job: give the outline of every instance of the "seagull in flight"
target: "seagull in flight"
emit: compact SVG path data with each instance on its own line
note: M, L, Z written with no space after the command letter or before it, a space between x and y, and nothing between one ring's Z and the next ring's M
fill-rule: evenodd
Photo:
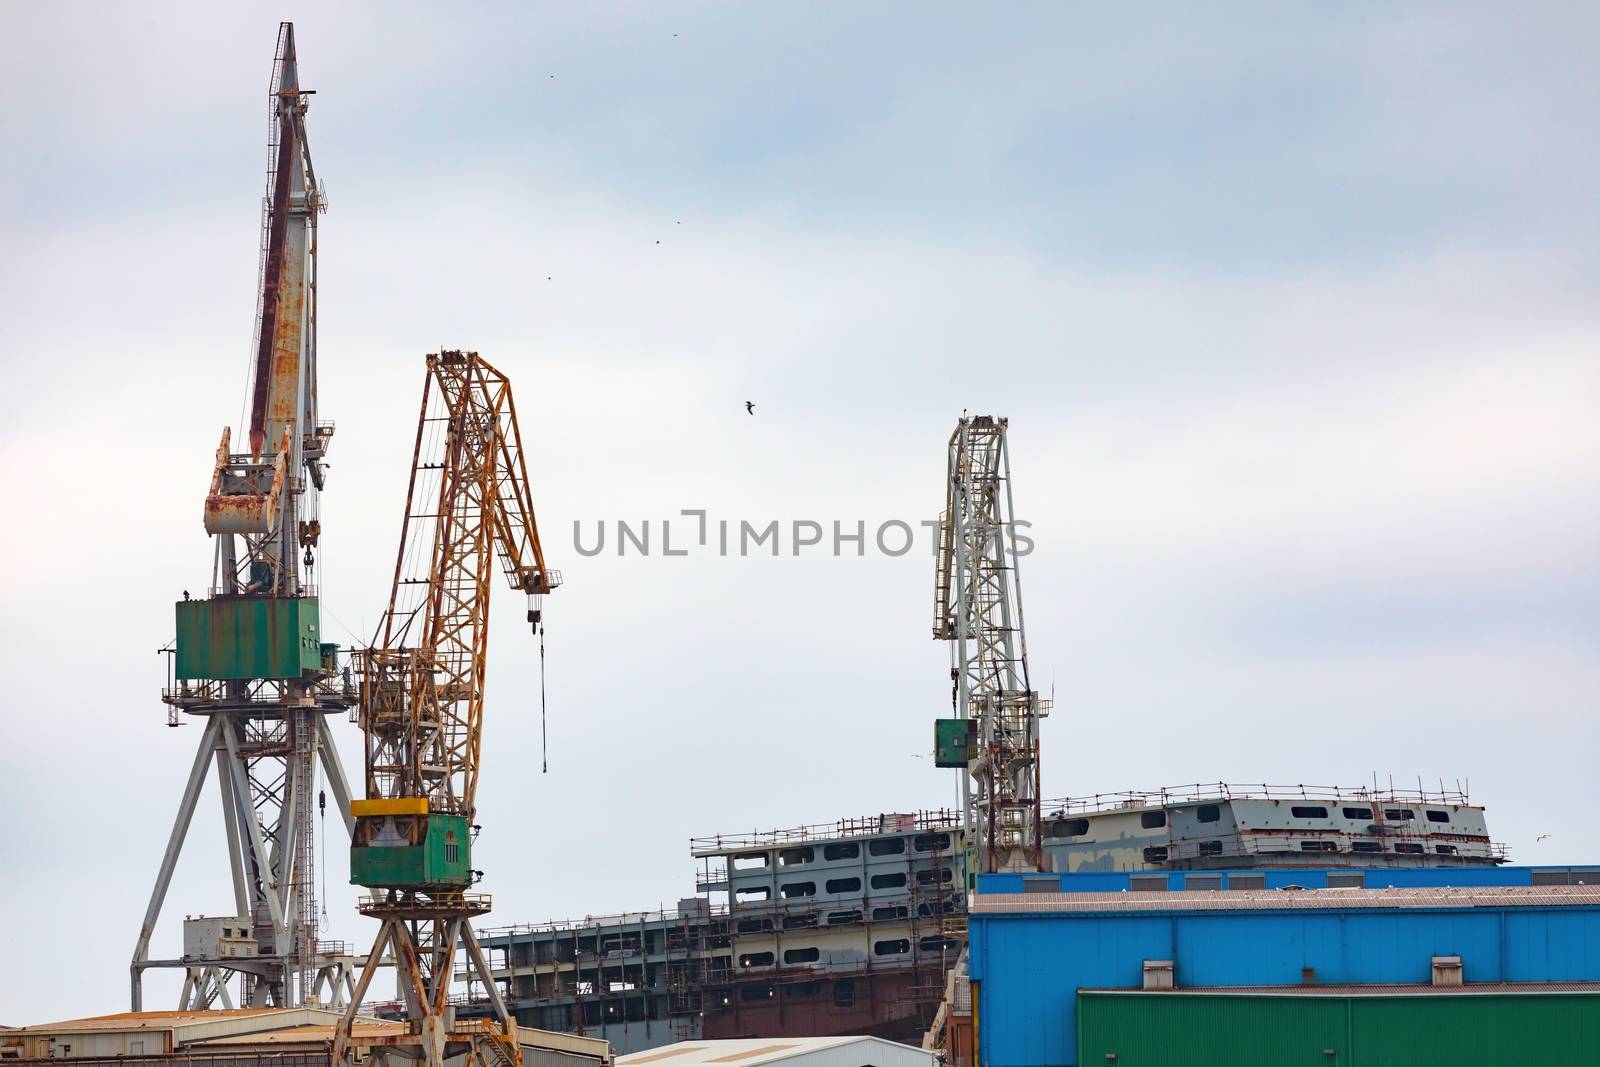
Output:
M1553 835L1547 833L1536 836L1536 843L1548 839Z
M754 406L753 402L747 400L746 402L747 414L753 415Z

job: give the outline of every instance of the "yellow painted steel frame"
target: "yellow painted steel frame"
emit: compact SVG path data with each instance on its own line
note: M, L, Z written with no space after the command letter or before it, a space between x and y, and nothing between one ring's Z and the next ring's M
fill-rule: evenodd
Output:
M431 810L473 817L481 746L485 658L492 573L497 562L513 588L535 597L551 590L560 578L547 570L539 539L515 408L508 379L475 354L447 351L430 356L401 542L391 599L382 627L382 645L364 657L362 717L367 739L367 797L428 797ZM407 566L427 566L423 574L407 574Z
M351 805L356 816L431 812L474 817L480 755L490 592L497 563L513 588L536 599L559 585L559 576L544 564L510 382L473 352L444 351L429 356L399 553L379 646L360 655L361 721L366 743L366 800ZM471 919L488 911L488 898L443 885L387 890L364 903L361 911L383 923L335 1040L333 1060L346 1065L354 1013L386 951L392 952L412 1025L408 1033L391 1039L396 1058L436 1067L464 1052L480 1067L521 1067L516 1029L472 931ZM447 1003L457 945L463 948L490 998L494 1019L453 1022Z
M428 813L428 802L426 797L398 797L351 800L351 812L352 816L423 815Z

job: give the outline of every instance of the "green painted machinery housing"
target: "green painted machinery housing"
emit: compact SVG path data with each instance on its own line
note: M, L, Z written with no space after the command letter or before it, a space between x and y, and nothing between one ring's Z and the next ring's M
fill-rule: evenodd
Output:
M314 597L283 597L243 595L176 602L176 650L175 677L187 680L295 679L323 671L318 600Z
M372 843L353 845L351 851L351 883L374 889L392 888L411 889L451 889L469 886L472 881L469 825L464 815L429 814L425 816L363 816L358 818L356 841L366 840ZM424 824L408 833L408 822L421 819ZM406 839L419 837L421 844L406 843Z
M955 768L966 767L975 753L976 743L971 731L976 720L956 718L935 719L935 765L939 767Z

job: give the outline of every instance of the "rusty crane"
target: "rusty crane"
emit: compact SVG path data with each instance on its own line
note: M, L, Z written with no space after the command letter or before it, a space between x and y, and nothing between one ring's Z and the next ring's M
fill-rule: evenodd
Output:
M360 722L365 739L365 799L353 801L352 882L370 889L359 909L382 924L334 1043L334 1064L345 1064L359 1004L386 951L391 952L409 1025L407 1033L382 1040L373 1053L441 1067L463 1055L485 1067L516 1067L522 1061L516 1031L473 932L472 919L489 912L489 896L468 891L478 878L471 855L483 729L483 701L490 593L496 568L528 599L527 621L541 633L541 601L561 580L544 562L510 382L474 352L444 351L429 357L392 595L373 647L358 654ZM458 948L489 994L494 1018L456 1022L448 995Z
M337 646L321 642L315 554L321 531L318 497L327 480L324 460L333 432L333 423L320 421L317 400L317 222L325 201L313 169L305 122L310 93L300 86L293 24L279 26L268 96L268 153L248 413L242 453L229 429L223 429L203 513L204 529L212 539L213 577L208 595L177 601L171 676L163 694L171 726L194 720L204 725L131 961L131 1007L142 1008L142 974L153 966L185 970L180 1008L234 1007L234 980L243 1006L292 1005L315 1001L340 1006L353 978L353 962L337 943L319 941L314 869L313 807L325 802L314 776L320 761L337 811L349 828L348 788L326 719L349 706L338 678ZM151 940L210 768L215 762L234 898L229 911L185 919L183 956L150 959Z

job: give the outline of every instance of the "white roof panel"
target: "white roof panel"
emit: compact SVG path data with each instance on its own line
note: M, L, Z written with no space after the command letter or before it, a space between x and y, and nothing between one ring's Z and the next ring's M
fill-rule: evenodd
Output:
M833 1037L795 1037L688 1041L617 1057L617 1067L747 1067L782 1062L791 1063L797 1067L801 1061L833 1067L849 1064L879 1067L924 1067L936 1062L930 1052L872 1036L837 1036Z

